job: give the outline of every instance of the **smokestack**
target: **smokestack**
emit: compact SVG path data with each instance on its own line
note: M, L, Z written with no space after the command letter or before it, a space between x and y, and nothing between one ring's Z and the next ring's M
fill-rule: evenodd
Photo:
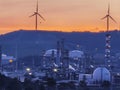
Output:
M60 63L60 43L61 42L57 41L57 55L56 64L59 65Z
M62 66L63 68L63 64L64 52L64 39L61 39L61 60Z

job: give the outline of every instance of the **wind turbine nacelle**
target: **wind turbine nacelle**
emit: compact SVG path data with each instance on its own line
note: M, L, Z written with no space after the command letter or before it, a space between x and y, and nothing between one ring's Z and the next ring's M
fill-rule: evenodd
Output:
M37 14L37 12L34 12L34 14Z

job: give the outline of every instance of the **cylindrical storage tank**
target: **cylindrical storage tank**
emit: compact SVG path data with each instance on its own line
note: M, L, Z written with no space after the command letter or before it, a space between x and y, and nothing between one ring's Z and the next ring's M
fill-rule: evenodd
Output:
M104 67L99 67L95 69L93 73L93 80L96 81L100 82L101 80L101 82L104 81L110 81L111 80L111 76L109 70Z
M46 57L51 57L54 51L54 57L58 56L57 55L57 50L55 49L49 49L51 50L47 50L44 55Z

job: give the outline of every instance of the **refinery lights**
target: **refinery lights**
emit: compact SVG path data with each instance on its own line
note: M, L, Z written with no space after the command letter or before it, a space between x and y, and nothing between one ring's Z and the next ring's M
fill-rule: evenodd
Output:
M30 68L26 68L26 71L30 72L28 71L32 70Z
M54 72L58 72L58 69L54 68L53 70Z

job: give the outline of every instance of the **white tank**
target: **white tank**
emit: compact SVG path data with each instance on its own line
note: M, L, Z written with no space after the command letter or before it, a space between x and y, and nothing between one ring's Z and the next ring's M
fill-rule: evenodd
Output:
M96 81L110 81L110 74L109 70L104 67L99 67L95 69L93 73L93 80Z
M69 52L69 57L72 58L82 58L84 54L83 51L75 50Z
M57 50L55 49L49 49L51 50L47 50L44 55L44 56L49 57L53 56L52 55L53 50L54 51L54 55L56 58L57 54Z

